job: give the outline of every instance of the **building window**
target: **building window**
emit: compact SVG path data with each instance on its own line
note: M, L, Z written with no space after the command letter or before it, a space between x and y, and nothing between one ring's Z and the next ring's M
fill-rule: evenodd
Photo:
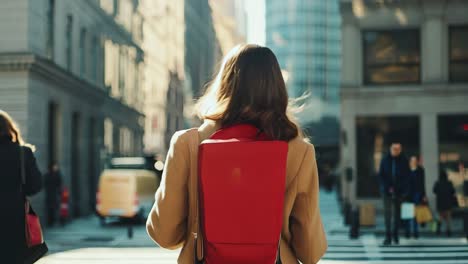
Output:
M47 143L48 149L48 158L49 164L53 162L58 160L60 146L59 145L61 133L61 122L60 118L61 118L59 106L56 102L49 102L48 115L48 145Z
M101 8L108 14L113 14L114 6L114 0L100 0L99 3Z
M81 215L80 206L79 206L81 199L82 190L81 185L81 180L83 171L81 166L82 154L82 145L83 141L82 126L82 120L80 112L73 112L71 118L71 134L70 138L71 140L70 144L71 170L71 201L74 206L72 207L73 211L73 216L78 217Z
M174 104L176 104L177 100L176 88L174 87L172 87L171 92L171 102Z
M73 19L72 15L68 15L67 17L66 32L66 45L65 49L66 66L67 70L71 71L72 65L72 41L73 23Z
M49 7L47 17L48 15L47 24L47 40L46 47L47 57L51 59L53 59L54 47L54 23L55 9L55 0L49 0Z
M134 137L132 132L129 128L125 127L120 127L119 132L119 138L120 154L122 154L126 156L130 156L132 154L133 142Z
M104 56L103 60L103 64L101 70L102 70L104 85L110 91L111 96L116 97L118 96L118 82L117 84L118 71L119 53L118 46L114 44L110 39L104 39L104 49L100 51Z
M119 64L118 79L119 95L122 100L125 100L125 78L127 62L127 59L125 51L123 47L121 47L119 51Z
M139 97L141 89L140 88L140 64L136 63L135 66L135 78L133 79L134 83L134 95L133 93L134 99L133 97L135 105L140 107L139 109L141 109L141 107Z
M98 62L99 64L98 55L98 51L99 45L98 38L95 36L93 36L91 46L91 54L92 62L90 66L91 66L91 79L96 82L98 73L97 74L98 68Z
M113 0L113 16L117 16L119 11L119 0Z
M468 82L468 24L463 26L451 26L449 29L449 40L450 44L449 55L449 72L451 82Z
M172 132L171 123L171 114L169 113L167 113L166 118L166 131L170 133Z
M86 43L87 33L85 28L82 28L80 32L79 52L80 68L80 77L84 78L86 73Z
M108 153L112 153L114 149L113 150L114 142L113 144L114 140L113 138L114 132L113 123L111 119L107 118L105 118L104 123L104 145Z
M403 29L401 30L382 30L376 31L372 30L363 32L363 42L364 60L363 64L364 80L364 84L399 84L420 83L420 35L418 29Z

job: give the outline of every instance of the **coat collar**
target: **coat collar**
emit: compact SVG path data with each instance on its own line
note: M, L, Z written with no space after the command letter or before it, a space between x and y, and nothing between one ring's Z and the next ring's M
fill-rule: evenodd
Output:
M204 141L203 140L208 138L215 132L221 128L221 125L219 121L217 121L206 119L203 123L198 129L198 132L200 136L200 141Z

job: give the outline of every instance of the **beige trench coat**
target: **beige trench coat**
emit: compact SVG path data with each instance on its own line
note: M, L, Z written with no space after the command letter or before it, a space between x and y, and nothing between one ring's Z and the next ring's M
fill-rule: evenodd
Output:
M211 121L206 121L201 127L177 132L172 138L160 187L156 193L156 201L147 219L147 231L150 237L163 248L172 249L183 247L177 262L181 264L192 264L194 257L194 235L198 230L197 203L197 178L198 146L201 141L207 138L218 129L218 125ZM305 264L317 263L327 249L327 242L319 210L319 192L318 177L314 146L306 142L299 136L289 142L283 221L281 248L281 259L284 264L296 264L300 261Z

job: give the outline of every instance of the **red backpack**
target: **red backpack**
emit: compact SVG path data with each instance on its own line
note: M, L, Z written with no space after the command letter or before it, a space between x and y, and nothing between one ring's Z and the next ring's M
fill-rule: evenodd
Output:
M201 231L203 235L203 260L199 261L195 252L195 262L210 264L268 264L281 263L279 256L279 246L282 223L285 186L286 164L288 148L287 142L267 140L264 134L259 134L256 127L249 125L241 124L219 130L208 139L203 141L199 147L199 209L201 225Z

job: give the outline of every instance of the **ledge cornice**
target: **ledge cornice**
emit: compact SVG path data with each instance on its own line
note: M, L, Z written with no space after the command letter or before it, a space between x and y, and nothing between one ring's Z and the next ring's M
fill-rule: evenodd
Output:
M468 95L468 85L461 83L442 83L438 84L428 84L400 86L363 86L357 87L345 86L341 86L340 94L342 98L373 98L381 96L420 96L424 95L443 96L451 96Z
M114 110L134 116L139 117L144 117L144 115L137 110L123 103L119 100L112 98L104 88L95 85L85 80L78 77L72 73L62 68L49 60L28 52L21 52L17 53L0 53L0 72L24 72L33 74L35 77L44 79L55 84L59 89L63 89L67 93L97 105L110 105Z

